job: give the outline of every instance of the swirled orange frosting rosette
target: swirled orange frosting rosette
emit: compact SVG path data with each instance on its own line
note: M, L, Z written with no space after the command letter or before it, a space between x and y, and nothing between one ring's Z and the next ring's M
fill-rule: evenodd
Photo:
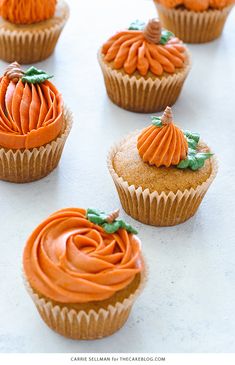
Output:
M132 282L136 275L143 270L143 265L140 252L140 243L136 236L131 233L132 228L116 218L116 214L109 216L101 212L76 208L67 208L54 213L37 227L28 239L24 252L23 263L26 277L32 288L45 297L60 303L85 303L93 301L101 301L111 297L115 293L125 288ZM100 224L93 223L95 220Z
M0 15L5 19L15 24L31 24L35 23L49 19L54 16L57 0L14 0L0 0Z
M0 80L0 146L9 149L29 149L47 144L56 138L59 134L62 128L63 122L63 104L61 95L52 83L48 80L49 76L44 72L31 67L26 73L22 71L16 62L8 67L4 75Z
M142 131L138 138L137 146L139 154L144 162L148 162L150 165L154 165L158 167L162 166L169 167L173 165L178 165L180 161L185 159L187 155L188 149L188 144L186 139L181 129L178 128L173 122L173 118L171 110L168 106L158 123L162 126L151 125Z
M142 76L146 76L149 70L156 76L161 76L165 72L172 74L178 69L183 68L185 65L186 57L185 48L181 41L171 33L162 30L160 23L155 18L149 21L146 27L135 25L133 31L131 26L128 30L119 32L112 37L103 45L102 50L104 57L104 61L109 63L112 62L113 68L118 70L122 68L128 75L132 75L136 71Z

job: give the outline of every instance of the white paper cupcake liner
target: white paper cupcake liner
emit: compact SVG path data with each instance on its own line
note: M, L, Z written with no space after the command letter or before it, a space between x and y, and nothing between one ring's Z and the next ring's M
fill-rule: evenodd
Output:
M90 340L102 338L111 335L118 330L124 325L128 318L134 302L143 290L146 280L146 268L141 275L141 280L139 286L133 294L123 300L123 302L118 302L114 305L110 305L105 309L101 308L97 311L90 309L88 313L83 310L77 311L74 309L70 309L65 306L54 305L51 301L41 297L34 291L27 280L24 275L23 275L26 288L34 303L41 317L50 328L60 334L66 337L78 340Z
M113 159L116 153L120 150L120 146L133 135L137 133L136 131L125 138L119 143L112 147L108 155L107 162L109 170L114 182L123 208L128 215L141 222L149 225L160 226L171 226L179 224L187 220L195 214L200 204L210 185L214 179L217 173L218 167L217 161L215 157L211 157L212 167L212 171L210 177L204 182L195 188L187 189L182 191L178 190L177 193L151 192L147 189L143 190L142 187L136 187L133 185L129 185L122 177L118 176L113 166Z
M57 16L55 21L50 24L50 20L34 24L29 26L25 25L21 26L11 24L11 27L7 26L9 23L5 21L6 26L4 28L4 23L0 28L0 59L10 63L16 61L22 64L28 64L38 62L47 58L53 53L56 44L66 22L69 16L69 8L64 1L60 0L57 6L63 9L61 17Z
M172 75L171 74L154 79L150 78L146 79L143 77L137 78L134 76L124 75L119 71L113 69L106 63L102 59L101 50L98 54L98 59L102 70L107 93L110 99L116 104L122 108L135 112L146 113L151 113L164 110L168 106L173 105L179 97L182 87L190 69L190 59L187 53L187 63L183 69Z
M170 9L163 6L154 0L162 25L167 29L171 31L178 37L182 40L187 43L203 43L211 41L219 37L223 30L225 22L233 6L233 5L228 6L222 10L212 9L206 10L208 11L198 12L190 11L186 9Z
M24 183L34 181L46 176L57 167L67 138L72 126L72 114L66 106L64 109L64 128L61 134L53 141L43 146L37 148L20 150L15 150L0 148L0 180L18 183Z

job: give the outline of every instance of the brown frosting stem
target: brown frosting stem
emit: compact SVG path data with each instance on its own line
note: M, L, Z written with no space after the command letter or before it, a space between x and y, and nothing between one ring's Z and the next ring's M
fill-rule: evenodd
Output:
M15 83L19 81L19 79L21 79L24 73L24 72L21 68L19 64L15 61L9 65L8 66L5 71L4 76L6 76L12 81Z
M157 44L159 44L161 37L161 24L159 20L155 18L150 20L149 20L143 32L144 34L145 39L150 42Z
M170 107L167 107L164 112L161 118L161 121L163 125L171 123L173 120L173 115L172 111Z
M106 220L110 225L112 222L118 218L120 210L118 209L109 214Z

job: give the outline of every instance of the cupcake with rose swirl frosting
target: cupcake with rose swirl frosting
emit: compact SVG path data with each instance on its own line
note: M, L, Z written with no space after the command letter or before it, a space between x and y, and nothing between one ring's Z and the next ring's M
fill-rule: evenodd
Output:
M50 216L35 229L27 241L24 251L23 260L23 267L27 288L42 318L50 328L63 335L75 339L95 339L110 335L123 326L128 317L134 301L140 292L144 281L145 269L139 240L136 235L135 229L118 218L119 210L109 214L93 209L67 208L56 212Z
M132 133L111 149L108 158L108 167L117 189L122 206L127 213L134 218L146 224L158 226L170 226L184 222L195 214L201 202L217 172L217 164L214 156L207 145L202 141L197 133L182 130L174 124L171 108L167 107L161 117L152 117L152 124L143 130Z
M22 64L26 64L38 62L47 58L51 55L54 49L69 15L69 9L67 4L62 0L0 0L0 59L8 62L12 62L16 60Z
M30 67L27 71L23 71L18 63L14 62L8 66L4 74L0 80L0 179L12 182L22 183L37 180L47 175L58 165L64 145L72 125L72 119L71 114L63 104L62 96L56 88L49 80L53 76L50 76L45 72L34 67Z
M173 32L185 42L188 43L203 43L211 41L219 37L221 34L228 16L234 4L234 0L154 0L158 14L163 25Z
M128 29L118 32L104 43L98 54L98 59L103 73L107 94L112 101L119 106L130 111L148 113L164 110L166 106L174 104L180 93L190 68L190 61L188 51L183 43L170 32L162 28L158 19L151 19L147 25L139 21L132 23Z

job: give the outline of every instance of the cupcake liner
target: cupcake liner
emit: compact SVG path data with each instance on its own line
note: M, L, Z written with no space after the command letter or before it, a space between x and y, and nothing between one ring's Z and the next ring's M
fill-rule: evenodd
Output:
M6 21L6 28L3 24L0 29L0 59L10 63L16 61L22 64L28 64L41 61L49 57L53 52L59 37L68 18L69 14L69 8L65 2L60 0L57 6L61 8L62 15L53 18L49 20L27 26L28 25L14 25ZM49 23L54 19L53 23Z
M50 328L60 334L66 337L79 340L89 340L102 338L111 335L118 330L124 325L128 318L134 302L137 297L142 291L146 281L146 270L141 276L141 281L137 290L122 302L118 302L114 305L109 305L107 309L101 308L97 311L91 309L87 314L84 310L77 311L74 309L70 309L65 306L62 307L55 305L50 301L45 298L39 296L30 285L30 284L23 274L26 288L34 303L41 317Z
M22 183L31 182L42 178L49 174L52 170L56 168L58 164L67 138L72 126L72 113L65 106L64 111L64 128L60 136L51 142L43 146L37 148L20 150L15 150L0 148L0 180L18 183Z
M187 43L203 43L211 41L219 37L223 30L225 22L233 6L234 5L230 5L221 10L214 9L210 9L206 11L200 12L196 12L185 9L170 9L163 6L154 0L159 16L163 26L167 29L171 31L178 37L182 40Z
M211 157L212 165L212 171L210 177L204 182L195 188L187 189L182 191L178 190L177 193L151 192L147 189L143 190L141 186L136 188L134 185L129 185L122 177L118 176L113 167L113 159L115 155L119 150L121 145L131 136L135 133L132 133L109 151L107 162L108 168L115 184L122 206L128 215L141 222L149 225L160 226L171 226L179 224L187 220L195 214L203 198L216 175L218 168L217 162L215 157Z
M154 80L151 78L146 79L143 77L137 78L134 76L124 75L119 71L112 68L102 60L101 52L99 52L98 59L102 70L108 96L116 104L122 108L135 112L146 113L150 113L164 110L166 107L174 104L178 98L185 80L190 68L190 60L188 54L188 64L183 69L172 75L163 76Z

